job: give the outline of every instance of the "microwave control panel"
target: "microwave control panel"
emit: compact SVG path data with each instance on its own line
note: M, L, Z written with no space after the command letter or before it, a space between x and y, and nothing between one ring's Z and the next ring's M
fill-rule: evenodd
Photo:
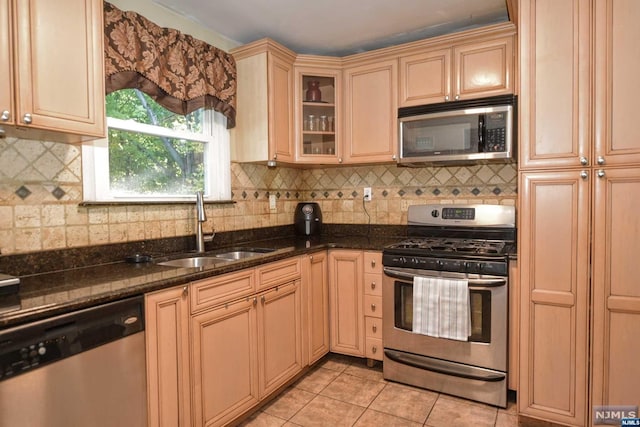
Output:
M506 150L506 112L497 112L495 113L490 113L486 115L485 144L484 152L502 152Z

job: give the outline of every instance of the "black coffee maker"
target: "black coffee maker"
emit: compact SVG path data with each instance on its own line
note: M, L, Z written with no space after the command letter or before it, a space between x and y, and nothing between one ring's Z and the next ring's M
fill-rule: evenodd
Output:
M322 213L319 204L314 202L303 202L297 204L294 217L294 225L296 234L299 235L308 236L319 235L321 231L322 221Z

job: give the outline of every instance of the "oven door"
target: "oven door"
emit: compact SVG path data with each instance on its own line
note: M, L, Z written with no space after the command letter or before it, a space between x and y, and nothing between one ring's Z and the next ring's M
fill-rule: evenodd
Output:
M498 371L507 372L507 277L444 272L385 267L383 282L383 340L385 349L389 349ZM472 334L467 341L462 341L438 338L412 332L413 290L413 280L415 276L446 278L467 279L469 284Z

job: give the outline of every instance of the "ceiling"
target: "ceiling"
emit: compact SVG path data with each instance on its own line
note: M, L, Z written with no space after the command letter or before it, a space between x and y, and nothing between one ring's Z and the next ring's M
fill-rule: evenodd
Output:
M195 21L233 41L244 44L267 36L300 54L310 54L342 56L477 27L507 21L508 17L505 0L319 0L315 1L301 0L152 0L157 4L168 8L185 17Z

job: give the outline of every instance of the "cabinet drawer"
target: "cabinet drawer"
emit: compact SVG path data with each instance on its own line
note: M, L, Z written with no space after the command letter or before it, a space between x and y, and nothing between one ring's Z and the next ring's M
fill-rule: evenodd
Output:
M382 297L380 296L368 295L364 295L364 316L370 316L380 318L382 317Z
M373 273L364 273L364 293L367 295L371 295L382 296L382 275Z
M280 284L295 280L301 277L301 266L300 257L293 257L281 261L277 261L257 268L257 290L261 290Z
M382 252L377 252L366 251L364 254L364 273L373 273L382 274Z
M368 338L375 338L382 339L382 319L380 318L367 316L365 319L365 336Z
M194 282L191 285L191 313L196 312L206 308L209 308L227 301L241 297L250 295L256 291L255 269L244 270Z
M370 359L377 360L383 360L383 350L382 339L367 337L365 341L365 357Z

